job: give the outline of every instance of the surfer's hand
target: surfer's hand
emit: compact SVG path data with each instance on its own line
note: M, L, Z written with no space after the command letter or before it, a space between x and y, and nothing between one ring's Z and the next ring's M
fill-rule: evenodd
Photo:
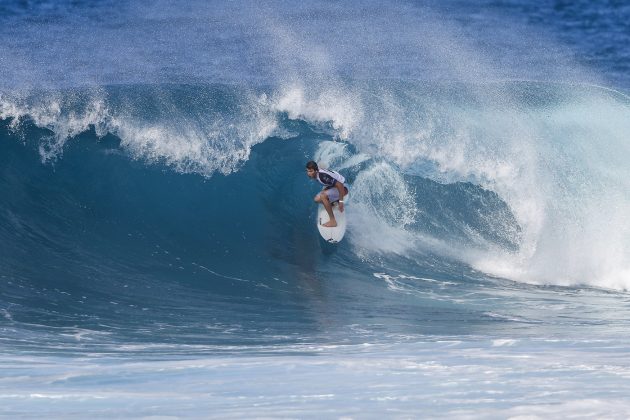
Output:
M343 202L339 202L339 208L340 212L343 212L344 210L344 204Z

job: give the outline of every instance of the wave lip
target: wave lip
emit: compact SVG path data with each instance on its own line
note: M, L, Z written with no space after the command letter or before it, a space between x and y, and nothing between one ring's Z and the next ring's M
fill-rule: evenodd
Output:
M208 87L199 94L199 87L182 85L177 87L139 86L9 93L0 94L0 118L10 119L10 129L18 133L22 123L29 122L40 128L49 130L51 134L38 141L42 162L53 161L62 155L67 142L82 133L93 130L99 138L111 134L121 139L121 145L133 158L151 162L165 163L181 173L198 173L209 177L215 172L228 174L236 170L247 160L252 146L273 135L278 125L276 115L270 108L265 95L245 90L231 91L222 86Z

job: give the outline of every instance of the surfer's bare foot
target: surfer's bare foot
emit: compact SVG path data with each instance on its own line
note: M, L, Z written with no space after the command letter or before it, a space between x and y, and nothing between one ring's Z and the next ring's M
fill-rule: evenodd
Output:
M330 220L322 225L322 226L327 227L335 227L337 226L337 222L334 220Z

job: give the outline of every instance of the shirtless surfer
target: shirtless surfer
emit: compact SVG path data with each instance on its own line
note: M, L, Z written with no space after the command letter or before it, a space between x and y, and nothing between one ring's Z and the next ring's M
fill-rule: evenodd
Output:
M324 186L323 190L313 198L315 202L322 203L329 216L329 221L322 225L326 227L336 227L337 225L332 209L332 205L335 201L339 201L339 208L340 212L344 212L344 206L343 197L348 194L348 189L344 186L345 178L335 171L318 168L317 162L309 161L306 165L306 172L309 177L318 181Z

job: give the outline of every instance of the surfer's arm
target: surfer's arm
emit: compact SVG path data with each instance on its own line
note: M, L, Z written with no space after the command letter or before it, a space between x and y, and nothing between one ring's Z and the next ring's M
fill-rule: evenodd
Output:
M339 193L339 209L342 213L344 210L344 204L343 200L345 191L345 187L344 186L341 182L337 181L336 180L335 187L338 189Z

